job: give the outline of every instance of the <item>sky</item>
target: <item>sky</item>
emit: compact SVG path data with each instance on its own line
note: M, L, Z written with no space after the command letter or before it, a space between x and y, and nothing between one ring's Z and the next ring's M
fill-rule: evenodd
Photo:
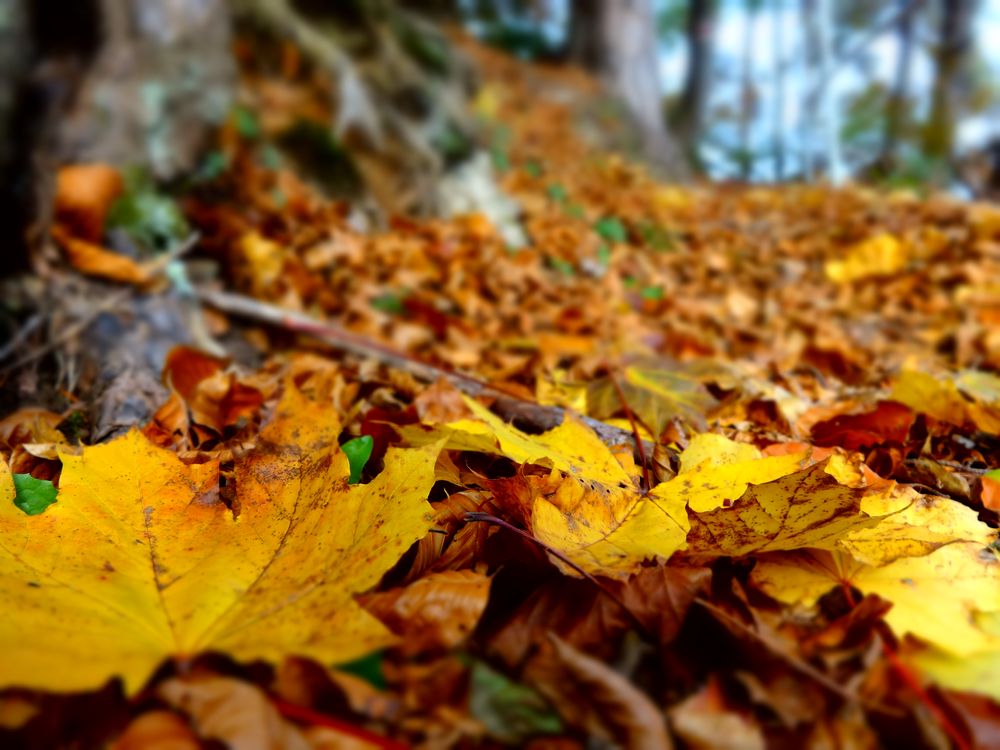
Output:
M799 0L764 0L752 27L751 65L757 98L757 113L750 141L762 152L772 147L777 116L774 81L776 25L780 24L785 48L786 92L781 121L788 170L794 172L802 167L805 150L815 146L820 136L810 130L803 106L810 81L803 65L805 39ZM714 32L714 74L709 93L709 113L722 107L738 108L741 97L741 64L748 17L745 0L722 0ZM860 65L838 65L830 89L841 113L847 101L873 80L891 86L900 47L891 29L872 39ZM990 78L1000 80L1000 0L981 0L974 27L976 53ZM993 107L990 111L961 120L957 134L959 152L978 147L1000 132L1000 108ZM924 29L914 52L910 77L911 91L917 95L917 116L926 114L934 68L927 50L928 30ZM662 45L659 71L666 94L674 94L681 88L687 63L687 48L683 42ZM720 178L737 176L738 166L721 149L705 148L710 174ZM738 144L738 127L714 117L710 121L713 139L733 148ZM773 158L758 159L754 179L768 180L776 178ZM889 18L896 3L873 3L873 18ZM860 34L847 48L861 41Z

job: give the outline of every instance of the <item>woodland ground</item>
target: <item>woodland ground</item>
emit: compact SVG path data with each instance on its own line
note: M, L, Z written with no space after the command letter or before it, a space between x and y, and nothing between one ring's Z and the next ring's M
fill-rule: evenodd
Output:
M275 157L276 136L298 120L329 121L323 87L292 64L280 72L242 71L252 103L224 127L214 158L178 201L177 238L199 232L182 279L162 257L131 259L107 249L112 222L134 233L149 227L149 202L132 221L120 215L141 190L107 166L75 165L60 174L49 274L102 279L103 305L180 293L194 313L193 343L170 350L162 376L169 393L150 420L93 435L73 390L93 374L75 372L72 353L30 352L4 374L7 399L22 404L0 423L0 585L6 613L0 621L0 745L33 747L198 748L472 746L690 748L996 747L1000 741L1000 567L995 539L1000 488L1000 209L939 196L822 186L667 185L600 147L574 103L593 95L593 85L574 71L540 70L470 46L485 77L474 105L498 181L520 208L494 223L478 212L436 221L396 217L383 229L363 228L349 206L323 198L295 168ZM191 285L245 295L242 315L217 294L198 314ZM265 322L271 304L297 315Z

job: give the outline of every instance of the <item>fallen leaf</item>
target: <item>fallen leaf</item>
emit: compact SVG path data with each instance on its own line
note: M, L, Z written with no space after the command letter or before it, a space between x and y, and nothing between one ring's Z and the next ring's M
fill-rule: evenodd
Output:
M915 416L912 410L902 404L891 401L882 401L871 411L860 414L840 415L813 425L811 432L814 443L821 446L838 446L851 451L891 442L902 444L906 442Z
M447 437L445 447L449 449L501 454L518 463L548 466L569 474L608 486L631 486L632 480L615 457L592 431L571 414L567 414L562 424L546 432L536 435L527 434L505 422L473 399L466 397L464 402L476 419L463 419L430 428L422 425L408 425L399 429L404 440L413 445L424 445Z
M808 457L806 451L797 451L787 455L765 456L752 445L736 442L717 434L705 433L694 436L680 457L680 468L677 476L655 488L654 492L659 498L683 501L694 512L703 513L724 507L744 494L750 484L763 484L794 472L804 465Z
M763 750L767 746L763 732L750 713L738 710L727 702L717 678L710 678L707 684L698 691L673 707L668 711L672 729L684 742L686 747L702 750L714 750L718 748L737 750Z
M826 262L825 267L826 276L832 281L839 283L848 283L871 277L891 275L903 269L909 260L907 249L895 236L887 233L879 233L847 249L846 257L842 260L831 260Z
M83 274L144 287L153 277L149 269L126 256L107 249L98 244L71 235L58 223L51 228L53 237L63 249L71 265Z
M623 367L620 376L597 379L588 385L586 393L587 413L599 419L605 419L623 410L626 405L655 435L659 435L671 419L679 416L694 426L704 426L706 413L718 403L698 381L684 373L655 362L639 362Z
M900 487L888 482L886 491L869 494L862 500L862 511L869 515L881 517L875 525L851 530L840 540L839 545L859 561L875 567L887 564L901 558L926 555L943 546L961 542L974 542L985 548L996 538L996 531L980 521L976 511L947 497L924 495L909 487Z
M37 479L29 474L13 474L12 479L16 494L13 500L14 505L28 515L35 515L44 512L46 508L56 501L57 491L51 480Z
M282 717L263 691L252 684L228 677L216 676L194 676L187 678L171 678L157 688L157 694L171 706L189 716L198 736L204 739L217 741L234 750L311 750L311 745L299 729Z
M983 431L993 433L1000 432L1000 405L996 402L985 402L976 398L976 394L983 398L992 398L996 387L991 380L987 380L984 373L967 372L954 378L947 376L938 377L929 373L907 368L893 382L891 398L908 406L917 412L929 415L941 421L960 426L970 423ZM963 390L973 396L967 399L963 394Z
M156 710L142 713L132 721L121 735L110 745L110 750L200 750L201 744L197 736L184 719L176 713L165 710Z
M645 561L651 559L665 560L685 546L689 525L683 500L661 497L655 489L644 497L632 486L610 488L570 476L553 475L547 478L527 477L531 495L531 531L537 539L563 555L588 573L621 577L634 571ZM556 557L553 562L568 575L580 575Z
M445 649L458 645L470 636L487 604L491 579L486 575L469 570L450 570L428 575L406 586L368 595L361 600L362 605L395 633L401 636L400 647L407 653L414 654L435 649Z
M438 446L388 452L383 471L369 485L347 486L348 461L335 442L340 426L331 409L319 408L290 386L259 440L269 448L251 453L236 464L239 518L216 500L219 467L214 463L183 465L173 453L157 448L135 431L104 445L85 448L80 456L64 455L59 500L39 516L26 516L11 503L0 506L0 587L13 615L0 621L0 647L11 656L0 663L0 684L67 690L91 688L118 674L133 693L165 657L187 658L206 650L224 651L239 659L279 659L295 653L330 663L347 660L393 641L390 633L353 601L352 594L369 589L430 526L431 510L425 499L431 486Z
M899 636L911 634L953 656L963 658L1000 648L1000 635L985 631L976 621L976 613L1000 612L1000 565L995 556L977 544L964 542L944 546L924 556L900 558L882 567L867 566L840 552L806 551L759 559L751 575L752 582L776 600L811 608L825 592L836 586L850 585L866 594L872 593L894 604L885 619Z
M1000 470L993 470L982 477L982 481L980 497L984 507L994 511L1000 511Z
M530 663L526 670L527 680L550 700L567 724L610 741L629 750L668 750L673 747L662 711L647 695L607 664L582 653L557 637L550 636L547 643L548 648Z
M55 214L56 221L64 225L82 240L95 243L100 241L104 233L105 222L111 206L124 189L124 181L117 169L107 164L94 163L65 166L58 170L56 177Z
M562 722L547 701L532 687L515 682L481 662L476 661L471 670L469 692L469 710L472 716L482 722L491 736L509 745L523 745L528 739L542 735L559 733L562 729Z

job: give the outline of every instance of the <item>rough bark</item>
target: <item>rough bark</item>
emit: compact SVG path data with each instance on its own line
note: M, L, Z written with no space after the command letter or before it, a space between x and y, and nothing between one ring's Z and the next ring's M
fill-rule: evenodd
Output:
M700 165L699 145L712 70L712 46L717 8L717 0L690 0L687 23L688 64L682 91L671 118L676 133L688 157L697 169Z
M667 131L662 103L663 97L658 71L656 23L651 0L618 0L611 2L600 0L578 0L573 7L570 52L572 58L601 77L609 89L621 99L639 130L646 159L677 179L690 177L690 171L678 143Z
M160 179L169 179L191 169L210 132L228 112L235 88L235 68L230 49L229 10L224 0L100 0L103 29L101 52L81 91L72 115L61 126L60 151L78 161L103 161L122 166L142 164Z

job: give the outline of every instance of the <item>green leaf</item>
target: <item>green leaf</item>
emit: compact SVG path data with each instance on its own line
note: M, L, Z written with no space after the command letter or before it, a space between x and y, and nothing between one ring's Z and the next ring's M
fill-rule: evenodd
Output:
M253 111L245 107L239 106L233 110L233 119L237 132L244 138L250 140L256 139L261 135L261 130L257 116Z
M638 227L638 231L644 242L654 250L659 251L667 251L674 250L676 246L675 236L671 231L659 225L652 222L643 222Z
M532 160L524 163L524 171L530 176L534 178L539 178L543 172L543 166L537 161Z
M16 506L27 515L36 515L44 512L47 507L57 500L57 490L50 480L37 479L29 474L13 474L13 481L16 493L13 501Z
M564 202L568 199L568 192L564 186L558 183L548 185L546 192L551 200L561 203Z
M624 243L627 239L627 232L623 223L617 217L603 217L595 223L594 230L604 239L613 243Z
M150 250L167 250L184 240L189 233L189 227L176 202L169 196L159 191L150 177L139 171L132 171L126 175L126 191L112 205L108 218L108 227L121 229L139 245Z
M504 172L508 170L510 166L510 162L508 154L503 150L498 147L494 147L491 151L491 155L494 168L500 172Z
M470 713L484 725L491 736L502 742L513 745L521 745L530 737L545 734L559 734L563 728L558 716L539 693L531 687L514 682L481 662L476 662L471 669L469 705Z
M1000 482L1000 468L989 471L983 475L986 477Z
M196 184L211 182L217 179L229 169L229 160L226 154L221 151L215 150L205 155L197 169L192 176L192 181Z
M610 264L611 256L611 248L606 244L602 243L597 250L597 260L605 268Z
M375 309L388 314L397 315L403 314L405 310L404 301L406 296L391 292L386 292L374 298L370 302L371 306Z
M364 680L379 690L386 690L387 684L382 668L383 652L377 651L363 657L336 666L337 671L349 673Z
M642 289L641 294L642 299L649 301L660 301L664 299L664 292L662 286L647 286Z
M549 261L552 268L567 276L575 276L576 270L572 263L560 258L550 258Z
M349 484L356 484L360 479L363 471L372 453L374 443L373 438L369 435L364 435L345 442L341 447L350 462L350 471Z

